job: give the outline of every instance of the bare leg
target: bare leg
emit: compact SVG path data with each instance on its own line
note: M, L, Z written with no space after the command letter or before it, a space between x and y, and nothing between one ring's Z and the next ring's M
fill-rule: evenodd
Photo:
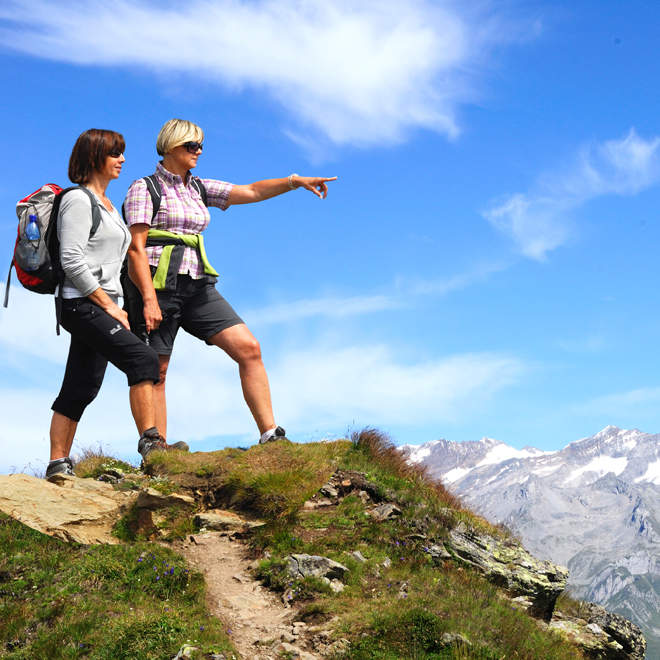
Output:
M147 429L156 426L156 418L154 410L154 386L152 381L143 381L130 387L129 392L130 407L139 433L141 434Z
M261 355L260 345L245 324L236 324L214 335L209 339L210 343L222 349L233 359L238 363L242 389L245 400L254 418L260 433L264 432L276 426L273 414L269 384L268 379Z
M166 377L170 359L170 355L159 355L160 374L160 380L158 384L154 385L153 390L153 398L155 413L155 426L157 427L162 438L166 440L167 434L167 411L165 389Z
M69 457L78 422L75 421L55 411L52 417L50 429L50 460L54 460L60 458Z

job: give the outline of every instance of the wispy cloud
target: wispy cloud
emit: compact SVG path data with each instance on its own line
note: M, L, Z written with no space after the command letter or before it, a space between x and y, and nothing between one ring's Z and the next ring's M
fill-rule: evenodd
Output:
M339 319L354 316L402 308L403 302L395 297L386 295L373 295L371 296L333 296L305 299L275 304L246 312L245 317L252 324L259 325L281 323L290 323L314 317L322 317Z
M282 323L292 323L316 317L332 319L337 319L407 308L415 304L415 299L436 296L441 297L473 285L485 280L491 275L505 270L510 264L503 262L479 264L461 273L434 279L407 278L399 277L389 289L389 293L382 294L347 296L323 296L276 303L256 309L246 311L243 315L250 325L258 326Z
M574 211L590 200L603 195L632 195L660 182L660 137L654 137L647 140L637 135L632 128L624 138L588 145L579 150L572 163L562 169L560 173L549 173L539 178L533 190L527 193L516 193L492 205L484 214L492 225L513 239L520 252L530 258L541 260L551 251L565 243L572 233L571 217Z
M183 3L156 3L146 0L106 2L99 1L6 0L0 8L0 42L3 46L40 57L83 65L113 65L141 67L161 73L181 73L204 78L230 89L252 88L267 92L294 119L286 128L289 135L303 144L310 144L310 135L322 136L334 144L368 145L402 141L411 129L426 128L453 137L459 132L457 117L458 107L478 94L479 77L497 44L527 39L539 26L516 24L484 3L468 11L462 2L422 0L367 0L357 3L346 0L193 0Z

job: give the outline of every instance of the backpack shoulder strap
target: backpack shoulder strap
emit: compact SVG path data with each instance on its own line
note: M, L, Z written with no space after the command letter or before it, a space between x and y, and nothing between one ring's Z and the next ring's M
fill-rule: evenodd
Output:
M162 190L159 182L155 174L143 177L151 198L153 207L152 222L155 218L160 208L162 196Z
M208 198L207 191L201 179L195 176L191 176L191 185L197 190L200 195L205 206L208 207Z
M98 201L93 193L83 185L76 185L65 189L58 195L53 210L55 217L51 216L51 221L55 220L56 221L60 203L64 194L72 190L81 190L90 198L92 217L92 225L90 233L90 239L96 232L101 222L101 212Z
M162 195L162 189L156 175L150 175L142 178L145 183L151 199L153 208L152 215L152 221L156 216L160 208ZM125 201L122 205L122 217L126 223Z

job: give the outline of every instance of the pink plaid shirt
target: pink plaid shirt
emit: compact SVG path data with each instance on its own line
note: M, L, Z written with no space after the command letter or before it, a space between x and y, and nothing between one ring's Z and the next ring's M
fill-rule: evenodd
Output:
M153 207L150 195L143 179L135 180L129 188L124 204L126 220L129 227L136 224L146 224L154 228L182 234L198 234L205 230L210 220L210 214L197 191L188 183L184 183L181 177L170 172L158 163L155 173L160 183L162 191L161 205L156 216L152 221ZM229 197L233 184L213 179L201 179L207 191L208 204L224 211L228 208ZM204 270L196 249L186 247L178 274L189 274L194 280L204 276ZM150 265L157 267L163 246L146 247Z

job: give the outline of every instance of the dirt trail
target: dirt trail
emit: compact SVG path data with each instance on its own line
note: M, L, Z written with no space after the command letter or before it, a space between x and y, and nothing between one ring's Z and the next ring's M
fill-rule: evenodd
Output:
M279 654L271 648L281 641L292 641L292 610L284 606L280 599L263 587L252 576L249 569L253 562L245 557L244 547L239 541L231 540L228 535L214 532L193 535L196 543L188 540L178 549L193 566L203 574L207 585L207 599L210 612L226 622L235 647L245 660L275 660Z

